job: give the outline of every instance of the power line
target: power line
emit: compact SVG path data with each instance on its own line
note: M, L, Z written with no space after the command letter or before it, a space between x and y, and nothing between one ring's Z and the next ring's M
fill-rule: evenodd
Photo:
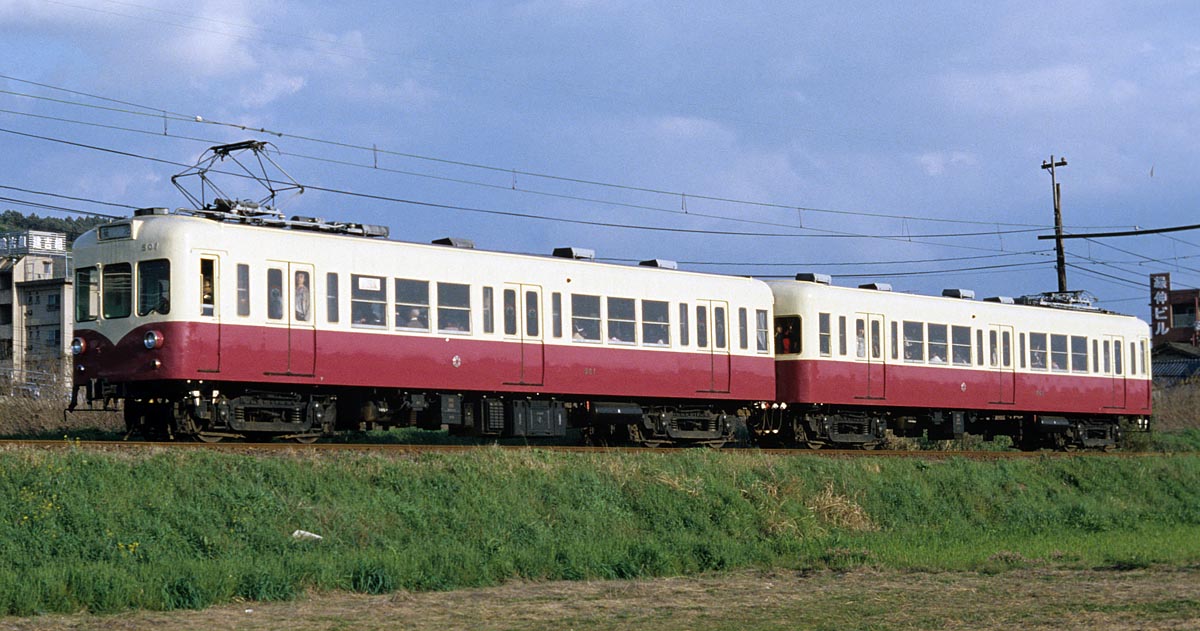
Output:
M249 131L371 153L373 155L388 155L452 166L482 170L514 177L527 177L634 192L667 196L674 198L699 200L750 206L795 212L807 212L897 220L978 225L1040 228L1044 224L1034 224L960 219L934 218L863 211L855 211L766 202L615 183L589 179L563 176L459 160L448 159L357 144L271 130L260 127L219 121L197 116L192 116L156 107L141 105L0 74L0 78L21 82L143 109L146 112L126 112L149 117L168 117L174 121L223 126L245 131ZM87 104L49 99L58 102L65 102L84 107L98 107ZM296 157L320 159L295 153ZM353 166L368 167L352 163L342 163ZM23 94L31 98L49 98ZM717 216L722 219L735 220L731 218ZM470 181L460 183L478 184Z

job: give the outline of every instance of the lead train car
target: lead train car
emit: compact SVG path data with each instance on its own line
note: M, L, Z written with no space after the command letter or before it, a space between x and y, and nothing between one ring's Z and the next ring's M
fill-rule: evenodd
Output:
M775 296L778 403L754 416L753 427L760 436L817 445L832 443L874 445L883 439L885 427L900 436L957 437L966 432L985 436L1010 435L1019 447L1111 447L1118 440L1122 422L1145 429L1150 411L1149 327L1134 317L1048 304L1036 305L900 294L866 288L844 288L813 281L773 281L769 283Z
M561 436L569 424L606 436L615 432L650 445L662 442L720 443L732 435L737 413L753 401L774 400L774 363L767 329L773 297L765 284L756 280L557 258L479 251L446 245L423 245L326 232L346 227L235 208L173 213L153 208L86 233L75 242L76 294L75 382L93 400L123 399L128 428L149 433L183 434L207 440L254 435L277 435L307 441L343 428L411 423L490 435Z

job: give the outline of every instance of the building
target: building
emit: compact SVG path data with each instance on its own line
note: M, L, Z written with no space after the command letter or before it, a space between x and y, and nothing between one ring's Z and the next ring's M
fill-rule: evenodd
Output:
M1169 342L1190 344L1197 347L1200 323L1197 319L1197 310L1200 305L1200 289L1171 290L1170 273L1150 274L1151 284L1151 313L1152 343L1155 347Z
M72 328L73 298L70 260L65 233L32 230L0 233L0 395L15 393L37 393L49 386L59 386L65 390L70 377L69 350Z

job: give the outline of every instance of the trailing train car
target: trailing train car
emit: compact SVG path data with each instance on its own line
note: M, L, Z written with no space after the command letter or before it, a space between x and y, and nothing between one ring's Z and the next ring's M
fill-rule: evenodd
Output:
M386 229L282 215L250 205L218 199L216 205L193 211L147 209L84 234L75 243L76 336L72 344L75 381L91 401L122 399L129 430L216 440L228 437L282 436L305 442L344 428L413 424L495 436L562 436L570 425L603 439L615 435L642 443L722 444L752 403L775 400L771 323L773 295L759 280L678 271L654 260L635 267L596 263L582 251L566 248L546 257L481 251L457 239L422 245L386 240Z
M796 281L769 282L775 297L776 403L754 416L751 426L760 436L811 445L842 444L875 445L884 439L885 428L900 436L959 437L965 432L984 436L1009 435L1021 447L1107 447L1117 444L1123 421L1144 429L1150 409L1149 327L1133 317L1041 299L975 301L969 292L948 290L944 297L897 294L887 286L833 287L821 275L800 275Z

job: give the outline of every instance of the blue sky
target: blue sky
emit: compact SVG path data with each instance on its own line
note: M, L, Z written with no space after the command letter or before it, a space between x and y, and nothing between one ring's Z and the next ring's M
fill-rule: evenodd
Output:
M938 294L943 287L975 288L978 296L1017 295L1055 289L1052 242L1035 240L1052 225L1051 178L1039 165L1053 154L1070 162L1059 172L1067 230L1080 232L1199 223L1200 5L1187 2L654 3L592 0L539 0L505 3L90 0L0 0L0 153L0 185L133 206L184 206L187 200L170 183L177 166L30 137L41 136L179 163L193 163L209 145L253 138L272 141L282 153L274 158L302 184L420 202L413 204L314 191L280 200L284 213L389 225L393 238L416 241L459 235L486 249L543 253L565 244L593 248L602 259L678 259L682 268L763 276L812 271L834 274L839 285L889 281L896 290ZM1169 270L1176 288L1200 286L1200 232L1068 242L1068 285L1093 292L1106 307L1147 317L1147 274ZM123 208L7 190L0 197L120 215ZM467 211L462 208L660 229L626 229ZM220 182L229 193L248 198L261 194L237 181ZM264 128L284 135L254 133L216 122ZM0 207L55 214L10 202Z

